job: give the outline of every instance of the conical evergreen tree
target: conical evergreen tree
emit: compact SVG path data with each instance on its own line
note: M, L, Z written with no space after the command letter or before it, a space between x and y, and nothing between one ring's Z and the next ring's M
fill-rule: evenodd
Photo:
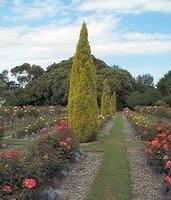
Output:
M111 97L110 104L111 115L112 114L114 114L115 113L117 109L116 108L116 92L114 91Z
M82 142L90 141L96 137L98 125L97 114L97 99L96 82L97 76L96 78L96 73L94 63L91 56L91 52L88 40L88 33L87 28L85 23L83 23L78 43L76 48L76 52L73 59L73 63L70 76L70 84L68 104L68 116L69 122L74 128L76 137Z
M104 116L110 115L111 114L110 109L110 87L107 80L106 79L104 80L103 91L101 99L101 114Z

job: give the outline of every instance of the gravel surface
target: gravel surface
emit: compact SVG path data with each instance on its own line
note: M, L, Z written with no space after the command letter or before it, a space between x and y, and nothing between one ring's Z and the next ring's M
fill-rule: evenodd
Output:
M81 200L85 199L90 188L92 183L94 182L96 175L98 172L99 168L101 165L103 158L103 154L101 153L86 153L86 154L80 163L74 164L72 167L71 171L70 171L68 176L64 179L59 190L58 189L59 200Z
M159 178L156 174L153 173L151 169L147 166L144 152L144 148L139 146L132 146L127 148L127 156L129 161L130 167L130 173L132 184L132 189L133 199L131 200L163 200L167 199L161 194L161 186ZM124 130L125 138L127 142L134 142L136 141L135 132L129 121L124 117L123 116L124 124Z
M110 135L112 126L113 126L114 119L116 118L116 114L115 116L108 120L101 128L99 132L100 135Z

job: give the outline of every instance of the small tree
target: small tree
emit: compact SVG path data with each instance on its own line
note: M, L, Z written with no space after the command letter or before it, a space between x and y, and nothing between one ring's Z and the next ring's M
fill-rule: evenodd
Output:
M104 116L110 115L111 114L110 107L110 87L107 80L106 79L104 80L103 91L101 99L101 114Z
M110 104L110 108L111 114L114 114L115 113L117 109L116 108L116 92L114 91L111 97Z
M91 56L91 52L88 40L88 35L86 25L84 22L80 33L80 37L78 42L75 55L73 59L73 63L70 76L70 84L68 104L68 114L69 122L74 128L76 137L79 141L84 142L92 140L96 137L98 125L97 116L97 108L98 110L97 104L96 77L96 73L94 63Z

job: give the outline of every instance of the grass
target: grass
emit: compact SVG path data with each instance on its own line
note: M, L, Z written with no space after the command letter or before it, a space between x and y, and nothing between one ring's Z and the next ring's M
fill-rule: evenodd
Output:
M30 147L31 148L34 144L35 142L34 140L30 140L22 138L23 139L17 139L7 138L3 137L2 140L2 141L11 147L12 149L16 149L23 153L26 153ZM52 133L54 132L50 132L50 134Z
M131 183L129 173L129 165L126 154L127 145L135 145L130 143L128 144L124 141L123 130L123 122L121 113L118 113L113 125L110 136L102 137L98 138L98 142L83 146L83 149L87 151L95 152L99 151L104 152L104 158L102 164L95 181L91 188L90 192L85 200L132 200L131 187Z
M12 146L13 149L17 149L21 152L23 153L27 152L27 149L31 147L34 143L35 142L31 140L13 139L3 139L4 142L9 145Z

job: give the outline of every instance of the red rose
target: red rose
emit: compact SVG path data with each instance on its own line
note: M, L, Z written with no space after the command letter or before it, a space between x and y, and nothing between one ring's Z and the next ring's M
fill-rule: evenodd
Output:
M48 160L48 154L46 154L42 157L46 160Z
M59 123L60 126L64 126L68 124L67 123L65 120L61 120Z
M167 160L166 167L167 168L171 169L171 160L169 160L168 162Z
M168 139L171 143L171 135L168 135Z
M170 150L169 149L169 144L164 144L163 147L165 150L166 151Z
M3 191L7 193L11 193L12 191L11 186L7 185L4 185L2 189Z
M64 128L62 126L56 125L55 127L54 125L54 130L58 132L59 132Z
M169 184L171 184L171 176L166 176L165 179L165 181Z
M157 126L157 130L160 131L162 130L161 126Z
M41 128L40 131L41 134L47 134L48 132L47 128L45 127L43 128Z
M159 140L156 136L151 142L152 146L160 147L161 145L159 142Z
M20 152L17 150L13 150L12 153L13 157L19 157L20 156Z
M11 150L13 151L4 152L0 153L0 157L8 159L9 158L15 157L19 157L20 156L20 152L17 150Z
M165 137L167 136L166 133L160 133L162 134L159 134L156 136Z
M154 152L150 149L145 149L145 152L150 155L154 154L152 153Z
M23 183L26 187L30 188L30 189L35 187L37 183L36 182L34 179L25 179L23 182Z

